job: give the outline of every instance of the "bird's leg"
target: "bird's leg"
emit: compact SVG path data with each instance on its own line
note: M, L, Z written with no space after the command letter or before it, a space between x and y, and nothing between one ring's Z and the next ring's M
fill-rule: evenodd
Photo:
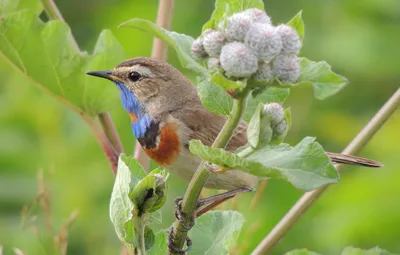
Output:
M251 191L251 189L246 187L236 189L232 190L219 194L198 200L195 212L191 217L191 221L187 226L185 223L185 216L182 210L182 202L183 198L181 196L175 200L176 207L175 205L175 216L180 222L184 229L178 229L182 232L187 232L192 228L194 224L195 218L209 211L217 206L222 203L240 193L245 192Z
M196 217L198 217L211 210L220 204L234 197L239 193L251 191L250 188L243 187L205 198L199 199L196 208L195 212L190 219L190 222L187 226L185 223L185 216L182 210L182 205L183 197L179 197L175 199L175 216L180 222L183 228L184 229L177 229L178 231L185 232L189 231L194 225ZM184 255L191 248L192 242L190 238L186 235L186 244L187 248L183 250L176 248L173 244L173 227L171 227L168 232L168 247L169 251L177 254Z

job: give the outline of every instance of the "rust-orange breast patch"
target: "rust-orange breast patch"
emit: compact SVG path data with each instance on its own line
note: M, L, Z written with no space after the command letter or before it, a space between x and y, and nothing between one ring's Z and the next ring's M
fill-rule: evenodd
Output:
M180 147L179 138L177 132L177 124L173 123L167 123L161 128L160 133L160 138L158 145L154 148L148 149L144 149L147 155L151 158L157 163L162 166L168 165L172 163L180 151Z

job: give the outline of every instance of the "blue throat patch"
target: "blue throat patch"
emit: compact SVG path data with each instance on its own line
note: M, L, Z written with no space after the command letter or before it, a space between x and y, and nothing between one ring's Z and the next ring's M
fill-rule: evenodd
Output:
M133 114L138 120L132 123L132 129L134 134L137 139L143 137L150 126L151 122L150 116L146 113L144 107L138 100L134 94L123 84L119 82L115 82L120 91L122 104L126 111Z

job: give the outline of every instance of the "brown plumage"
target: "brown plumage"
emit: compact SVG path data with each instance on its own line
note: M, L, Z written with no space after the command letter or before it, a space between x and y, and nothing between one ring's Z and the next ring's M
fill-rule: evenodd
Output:
M137 101L134 110L138 111L142 116L146 115L154 128L147 129L144 137L138 139L147 150L150 157L163 163L165 168L169 171L188 181L191 179L197 167L202 160L189 152L188 145L190 140L194 139L201 140L204 145L211 146L227 118L211 113L205 109L200 100L195 87L188 79L172 66L167 63L147 58L136 58L125 61L112 70L108 71L93 72L89 74L113 80L119 86L124 86L124 90L128 90ZM258 178L249 174L235 170L231 170L221 174L211 173L205 187L230 190L245 187L253 188L257 184ZM334 153L326 153L334 163L358 165L373 167L381 167L380 163L359 157ZM226 149L231 152L247 143L246 131L248 125L243 121L235 131ZM159 137L165 127L177 127L173 129L178 139L173 151L168 153L168 158L160 154L161 148L173 148L165 143L166 137ZM131 114L133 123L141 123L137 116ZM139 79L132 80L130 76L133 72Z

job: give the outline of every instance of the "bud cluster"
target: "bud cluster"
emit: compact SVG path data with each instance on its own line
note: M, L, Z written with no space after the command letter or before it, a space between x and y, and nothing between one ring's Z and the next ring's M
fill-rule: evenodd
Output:
M191 51L193 56L198 59L204 59L209 58L208 63L210 71L221 67L227 77L238 78L252 78L259 81L268 82L277 77L282 83L291 83L296 81L300 74L300 67L299 60L297 56L302 46L301 40L295 29L287 25L282 24L276 27L272 25L270 17L262 10L255 8L251 8L234 14L219 24L217 29L208 29L197 39L193 42Z
M269 116L271 121L270 120L272 131L273 129L273 137L279 139L283 138L285 136L288 125L287 121L285 119L285 115L283 107L280 104L276 103L270 103L264 105L263 114L263 116Z

